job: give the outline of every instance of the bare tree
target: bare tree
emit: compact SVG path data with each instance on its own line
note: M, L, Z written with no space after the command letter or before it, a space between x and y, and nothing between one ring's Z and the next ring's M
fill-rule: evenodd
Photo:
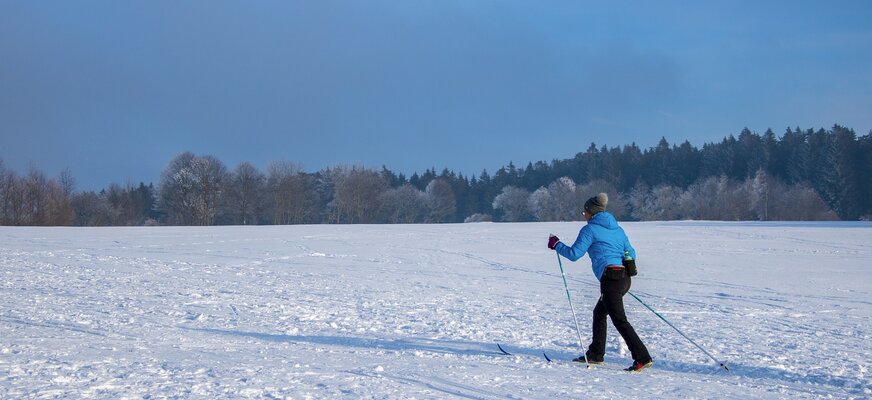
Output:
M25 211L25 186L22 178L18 177L14 171L8 171L4 179L5 197L3 206L4 208L5 220L4 224L9 225L24 225L28 222L25 221L27 215Z
M334 199L337 212L337 221L343 223L371 223L377 221L377 212L380 208L378 203L380 194L386 189L387 185L381 174L375 171L361 167L344 168L340 167L334 170L334 180L335 190Z
M226 192L226 202L228 210L233 219L234 223L245 225L257 223L257 217L262 206L262 200L266 185L266 177L251 164L247 162L243 162L238 165L230 174Z
M112 225L109 216L111 212L106 197L91 191L74 194L72 201L73 208L75 211L75 220L74 224L77 226L103 226Z
M46 225L53 226L69 226L73 224L74 220L74 213L72 207L71 200L70 189L64 187L65 184L61 184L59 180L49 179L46 182L45 192L46 194L46 201L45 205L47 216Z
M75 186L75 180L70 169L66 167L60 174L56 182L56 193L54 199L54 211L56 218L57 225L68 226L75 224L75 213L72 202Z
M49 217L47 208L48 198L48 179L45 174L34 167L30 167L26 176L23 181L23 198L24 202L23 207L23 224L32 226L47 225L49 221Z
M14 182L14 172L6 169L1 157L0 159L0 225L11 225L11 217L12 186Z
M136 218L136 211L130 195L129 197L129 186L126 188L116 183L111 183L103 192L103 196L108 206L108 215L109 225L116 226L132 226L137 225Z
M195 189L197 196L197 200L195 209L197 217L196 222L199 225L213 225L224 190L224 186L228 175L225 165L219 160L213 156L205 156L195 158L192 164L193 173L195 178Z
M303 172L301 165L291 162L282 161L271 163L268 169L267 185L272 213L273 224L297 224L315 222L317 202L320 196L314 188L314 179Z
M73 210L71 204L71 195L72 189L68 182L72 178L66 170L59 180L50 179L42 172L33 166L29 168L27 175L19 177L11 170L6 170L0 161L0 224L7 225L54 226L65 226L73 224Z

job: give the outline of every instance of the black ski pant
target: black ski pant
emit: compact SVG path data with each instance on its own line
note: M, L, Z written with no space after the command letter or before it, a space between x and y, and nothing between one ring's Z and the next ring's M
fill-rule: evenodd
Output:
M593 311L593 340L587 352L587 358L595 360L603 360L606 348L607 328L607 315L611 318L613 324L625 341L632 355L634 361L645 363L651 360L649 352L627 319L624 309L623 296L629 291L631 284L631 279L626 273L624 269L607 269L603 274L600 284L601 296Z

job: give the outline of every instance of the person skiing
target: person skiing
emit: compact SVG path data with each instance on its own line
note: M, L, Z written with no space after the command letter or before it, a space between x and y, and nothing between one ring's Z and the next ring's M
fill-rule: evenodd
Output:
M627 370L637 372L653 365L653 361L647 349L626 317L622 298L630 289L631 279L623 263L625 254L635 259L636 253L623 229L619 226L615 217L605 209L609 198L604 192L585 201L583 215L587 224L581 228L577 238L571 247L562 243L557 236L551 235L548 241L548 247L571 261L577 261L587 252L591 260L593 273L600 282L600 297L593 311L593 339L586 353L572 361L594 364L603 364L606 346L607 326L606 316L608 315L628 346L634 362Z

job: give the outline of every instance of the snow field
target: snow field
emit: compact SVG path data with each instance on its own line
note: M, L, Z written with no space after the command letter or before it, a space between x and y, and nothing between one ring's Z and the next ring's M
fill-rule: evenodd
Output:
M640 273L631 290L717 358L730 361L731 372L719 370L712 361L630 296L624 297L628 316L656 360L653 368L636 375L616 370L630 364L629 353L611 326L605 367L590 369L566 361L581 353L554 253L544 247L549 232L571 243L581 223L163 228L0 228L0 398L530 398L869 398L872 394L869 368L872 328L872 225L865 223L749 223L675 222L623 224L637 250ZM585 347L589 343L590 314L599 293L587 257L575 263L563 260ZM494 343L500 343L515 356L501 356ZM561 361L548 364L540 353Z

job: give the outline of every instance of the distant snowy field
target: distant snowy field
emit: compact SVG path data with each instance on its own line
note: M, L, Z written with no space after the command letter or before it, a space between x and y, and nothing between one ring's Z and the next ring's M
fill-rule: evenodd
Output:
M606 366L589 370L567 361L580 353L555 254L544 246L549 232L571 243L582 223L164 228L0 228L0 398L446 398L488 399L623 398L870 398L872 389L872 223L750 223L676 222L623 224L638 252L639 273L631 290L715 356L730 361L731 371L719 370L712 361L630 296L624 298L629 317L654 356L655 366L638 375L616 370L630 364L629 353L610 324ZM585 344L590 340L590 317L598 288L587 257L575 263L564 261ZM500 355L494 343L500 343L515 356ZM548 364L541 353L563 361Z

